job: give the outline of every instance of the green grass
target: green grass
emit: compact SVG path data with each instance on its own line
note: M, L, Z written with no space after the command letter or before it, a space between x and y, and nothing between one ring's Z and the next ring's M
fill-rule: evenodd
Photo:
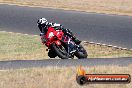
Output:
M101 58L99 57L106 58L111 58L116 57L114 58L123 57L132 57L132 51L130 50L125 50L119 49L112 47L105 46L101 45L90 44L86 44L85 47L86 49L89 53L89 57L94 58Z
M26 60L28 59L33 60L44 59L48 59L47 53L45 45L42 44L39 36L28 35L13 33L4 32L0 32L0 60ZM120 57L132 57L132 51L124 50L122 50L110 47L97 45L93 44L86 44L82 43L86 49L89 55L88 57L91 58L103 58Z
M36 58L39 59L37 58L41 59L45 57L45 53L46 53L44 49L46 49L46 47L42 45L40 40L39 37L30 35L26 35L11 33L4 32L0 32L0 52L1 50L0 55L1 59L21 59L19 58L24 59L30 59L28 58L33 59L34 57L34 59ZM41 57L40 55L41 53Z

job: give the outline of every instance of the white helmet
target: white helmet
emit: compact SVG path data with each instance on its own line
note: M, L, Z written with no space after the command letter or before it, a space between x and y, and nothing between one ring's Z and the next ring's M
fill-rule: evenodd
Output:
M40 24L46 24L47 26L48 22L46 18L40 18L37 23Z

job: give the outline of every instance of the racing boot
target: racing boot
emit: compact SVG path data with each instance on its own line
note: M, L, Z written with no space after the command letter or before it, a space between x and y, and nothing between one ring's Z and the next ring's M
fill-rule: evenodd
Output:
M75 44L74 46L72 43L69 43L68 46L68 50L69 56L70 58L74 58L74 52L75 54L76 50Z
M82 42L80 40L74 36L72 37L74 38L72 38L74 42L78 45Z
M81 42L77 37L74 41L78 46Z
M68 29L69 34L72 38L74 42L78 45L82 42L74 35L70 29Z
M82 42L77 38L76 37L72 32L70 29L68 29L62 28L63 32L65 33L72 38L74 42L78 45Z

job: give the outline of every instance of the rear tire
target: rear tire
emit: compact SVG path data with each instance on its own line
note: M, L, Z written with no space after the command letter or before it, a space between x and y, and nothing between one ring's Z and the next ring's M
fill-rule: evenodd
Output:
M54 53L55 51L59 58L60 57L62 59L68 59L69 57L69 56L65 48L61 45L59 46L54 43L51 45L51 47L54 51ZM65 49L63 53L61 49L61 48Z
M88 55L87 52L82 45L78 45L80 46L78 50L75 54L75 56L79 59L86 59Z

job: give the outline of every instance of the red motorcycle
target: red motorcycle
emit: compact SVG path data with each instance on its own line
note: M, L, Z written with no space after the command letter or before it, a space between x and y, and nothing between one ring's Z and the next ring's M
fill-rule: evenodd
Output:
M87 57L87 53L85 49L84 49L80 43L79 45L75 44L75 43L70 37L64 34L62 30L55 30L53 27L49 27L48 31L47 31L46 35L41 36L42 42L44 44L48 47L48 56L51 58L55 58L57 56L63 59L74 58L74 56L75 56L80 59L88 58Z

